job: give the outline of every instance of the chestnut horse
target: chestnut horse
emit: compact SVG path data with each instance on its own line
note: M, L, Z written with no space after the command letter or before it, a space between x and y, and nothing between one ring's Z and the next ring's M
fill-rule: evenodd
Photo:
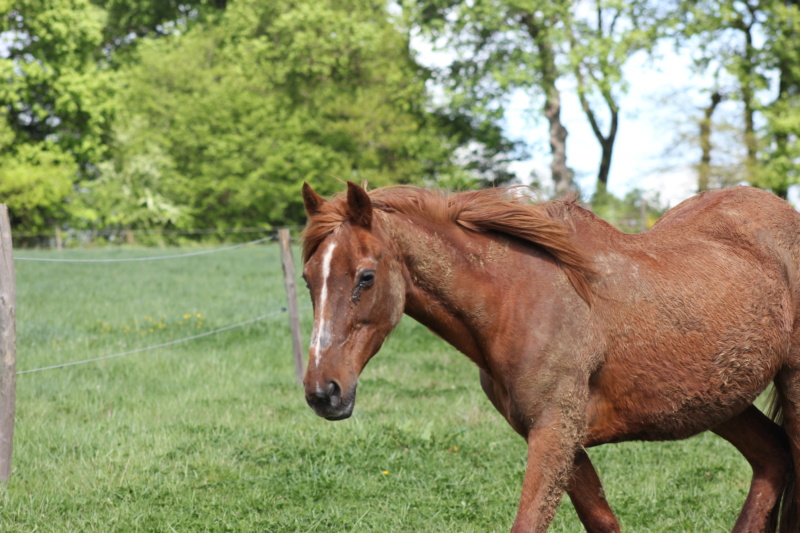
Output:
M495 407L527 442L528 459L514 531L546 531L564 490L568 493L587 532L620 531L585 448L618 441L682 439L710 429L734 445L753 467L751 488L733 530L739 532L774 531L785 487L792 486L800 469L800 214L773 194L746 186L699 194L669 211L649 232L625 235L572 201L528 203L512 190L491 189L450 195L413 187L382 188L369 192L350 182L346 193L326 202L305 183L302 194L309 219L304 234L304 274L314 303L314 327L304 385L307 402L317 414L332 421L347 418L353 411L358 376L405 312L464 353L479 367L481 385ZM780 426L752 406L755 399L773 381L784 420ZM797 531L798 492L784 498L780 519L782 531Z

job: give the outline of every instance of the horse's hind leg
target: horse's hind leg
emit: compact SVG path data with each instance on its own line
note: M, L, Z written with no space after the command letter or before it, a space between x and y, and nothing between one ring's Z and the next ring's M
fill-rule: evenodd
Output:
M770 530L770 516L779 501L787 479L787 472L791 471L791 457L788 442L784 430L752 405L738 416L714 428L713 432L733 444L742 454L750 464L753 470L753 476L749 492L743 508L734 526L733 533L758 533Z
M780 532L797 533L800 529L800 486L797 482L800 474L800 369L788 367L783 367L776 377L775 383L779 396L782 409L783 425L789 440L790 447L794 468L794 485L793 498L789 500L789 493L785 494L782 506ZM795 354L794 360L799 359L800 354Z
M620 533L620 527L607 501L599 478L585 450L581 449L576 455L573 472L567 487L567 492L585 529L590 533Z

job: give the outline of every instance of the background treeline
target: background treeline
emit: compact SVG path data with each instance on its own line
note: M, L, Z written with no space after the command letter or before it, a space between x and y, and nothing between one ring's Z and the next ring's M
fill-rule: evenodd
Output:
M350 0L195 0L0 0L0 201L10 204L15 230L49 233L54 226L96 229L236 228L300 223L304 219L298 191L304 179L325 194L341 189L340 180L368 180L373 187L393 183L421 183L464 188L512 181L507 162L525 157L525 146L504 137L501 120L511 92L521 89L532 94L549 135L555 193L575 188L566 155L567 128L560 120L561 90L575 91L603 153L598 166L597 205L624 211L625 199L604 198L626 86L622 68L634 53L653 53L661 43L691 51L697 71L708 74L707 105L685 111L685 123L693 124L684 140L697 154L698 189L745 181L785 196L800 167L800 14L796 1L622 1L424 0L401 2ZM420 66L412 40L445 49L452 61L437 70ZM734 110L718 120L719 106Z

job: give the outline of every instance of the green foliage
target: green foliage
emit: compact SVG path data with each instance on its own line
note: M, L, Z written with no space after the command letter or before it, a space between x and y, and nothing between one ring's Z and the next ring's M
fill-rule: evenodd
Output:
M800 183L800 94L791 95L787 94L776 101L765 111L766 125L763 138L762 167L758 170L756 186L769 189L785 198L788 187Z
M707 0L699 2L693 0L680 2L680 31L699 52L695 56L698 70L713 72L720 85L713 90L726 94L726 98L742 103L745 117L740 127L747 156L740 164L745 168L747 181L754 186L769 189L781 196L786 197L789 186L800 183L800 145L798 138L800 115L798 108L800 89L800 36L797 29L800 22L800 6L795 2L776 0L755 3L730 0ZM769 85L776 80L778 85L777 97Z
M785 198L789 186L800 183L800 6L795 2L784 2L774 1L767 4L768 16L764 17L765 32L768 36L766 45L768 60L778 74L778 95L772 102L766 105L763 113L766 123L761 136L761 166L756 185L771 189Z
M521 89L533 97L534 105L541 109L543 100L553 143L554 122L560 109L559 80L566 78L575 83L585 113L604 152L598 175L600 186L605 187L617 125L620 98L626 88L622 75L622 66L636 52L651 49L663 31L664 14L659 11L658 2L602 0L587 3L564 1L477 0L473 2L456 2L449 0L418 0L405 3L421 32L441 48L457 52L457 57L439 76L448 91L449 105L479 122L496 122L502 119L511 92ZM602 113L597 110L598 102L606 110Z
M453 144L440 130L434 117L424 110L427 102L423 75L408 56L406 38L393 27L383 10L374 10L369 2L269 3L240 1L230 6L215 25L198 25L182 34L140 44L137 64L124 72L125 89L120 93L128 112L120 121L127 135L118 138L114 172L130 175L135 161L128 143L140 146L149 142L164 148L151 162L163 185L157 191L167 204L185 207L185 217L169 221L176 225L187 224L202 227L299 223L305 219L298 192L303 181L313 182L324 194L340 188L339 180L367 180L373 185L418 182L448 168Z
M23 0L14 4L14 9L0 16L0 31L7 40L6 56L0 58L0 75L5 81L0 87L0 105L8 112L3 116L14 133L13 148L25 144L51 143L73 158L84 170L104 157L106 136L114 113L110 98L113 93L113 75L99 62L105 13L86 0L56 0L49 2L38 0Z
M80 176L93 174L96 163L105 157L107 136L114 111L111 99L113 92L113 76L98 60L106 14L86 0L23 0L0 5L0 32L5 44L0 55L0 76L4 81L0 86L0 147L0 200L9 205L15 229L34 231L51 230L53 224L69 221L74 211L68 200Z
M74 222L110 229L124 228L149 229L158 229L166 227L181 227L188 219L186 207L172 200L172 192L178 178L173 171L172 159L168 157L161 145L152 138L142 135L131 135L119 130L117 136L119 149L115 160L105 161L98 165L99 178L83 183L83 194L77 196L81 203L80 218L76 216ZM134 123L131 128L143 128ZM133 129L138 133L142 129Z
M43 144L37 145L23 144L13 152L0 155L0 199L9 206L10 216L13 225L35 231L49 231L54 223L67 219L69 206L64 203L72 191L73 177L78 169L74 160L55 146Z
M0 0L0 126L0 199L11 205L16 230L42 231L56 225L104 229L207 228L296 224L305 219L298 193L301 182L310 180L323 195L340 190L342 180L368 181L372 186L410 182L464 189L513 181L508 162L523 156L522 145L505 139L500 121L509 91L521 88L550 104L558 104L557 79L573 75L586 110L604 101L609 113L586 113L604 149L604 163L608 168L619 99L625 88L621 67L629 55L652 46L674 22L700 43L702 65L716 63L739 83L734 93L750 102L759 129L745 136L749 152L758 155L744 166L752 183L782 194L800 178L798 133L800 81L796 4L772 0L751 6L726 0L679 2L671 13L659 2L598 0L588 10L577 2L416 0L401 3L402 11L389 9L391 3L360 0L291 1L161 0ZM410 36L420 31L458 54L446 75L421 69L409 47ZM433 103L427 85L437 76L446 84L446 104ZM765 39L743 49L738 40L749 22ZM763 88L779 74L779 97L770 100ZM559 162L566 183L570 170Z
M417 0L405 4L415 25L440 48L455 51L458 57L441 74L440 79L448 89L452 107L468 114L478 120L497 120L501 118L510 91L518 88L533 89L539 87L543 70L541 59L519 17L526 13L537 13L539 18L548 22L547 29L552 40L559 44L566 42L566 28L563 21L568 15L571 3L562 1L556 2L543 1L519 2L511 0L480 0L473 2L458 2L450 0Z
M225 8L226 0L92 0L92 3L106 11L106 23L103 29L103 45L114 48L117 53L127 48L134 48L144 36L153 38L178 32L193 23L198 23L213 17L217 11ZM124 53L122 58L129 59Z
M64 203L56 217L51 205L33 206L28 198L24 206L46 214L19 216L15 229L39 230L42 224L62 222L74 227L121 228L264 226L301 223L304 216L298 192L303 181L312 181L323 194L338 190L340 180L365 180L374 186L396 183L480 183L480 179L508 180L510 174L492 170L497 154L512 149L496 127L466 126L456 114L433 111L425 85L430 76L412 58L403 20L389 14L386 4L356 0L345 2L275 2L204 0L190 2L109 0L28 0L3 6L0 34L8 45L0 59L0 74L11 82L0 87L0 104L5 110L7 171L16 171L37 152L58 153L59 162L71 157L73 171L70 194L38 195L39 200ZM489 155L476 151L461 164L453 157L457 147L470 145L474 139L494 143ZM57 173L49 189L64 191L63 173Z
M666 211L667 207L662 204L658 195L649 195L639 189L633 189L622 198L618 198L608 191L598 191L592 196L591 207L592 211L602 218L608 221L621 230L628 233L640 232L651 228L655 223Z

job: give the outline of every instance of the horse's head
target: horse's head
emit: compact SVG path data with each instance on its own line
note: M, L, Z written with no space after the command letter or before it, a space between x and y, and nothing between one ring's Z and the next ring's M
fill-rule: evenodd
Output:
M303 197L309 220L305 236L304 274L314 306L314 326L310 345L308 366L304 381L306 400L316 414L330 420L340 420L350 416L354 407L358 375L402 317L405 300L404 277L391 243L386 237L373 210L372 202L364 189L348 181L347 197L327 202L304 183Z

